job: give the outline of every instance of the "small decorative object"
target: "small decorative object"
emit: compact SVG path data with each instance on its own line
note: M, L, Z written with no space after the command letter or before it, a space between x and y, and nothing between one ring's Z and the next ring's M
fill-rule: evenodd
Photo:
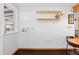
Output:
M58 15L57 13L55 16L56 19L59 19L60 17L59 13Z
M68 24L74 24L74 14L68 14Z

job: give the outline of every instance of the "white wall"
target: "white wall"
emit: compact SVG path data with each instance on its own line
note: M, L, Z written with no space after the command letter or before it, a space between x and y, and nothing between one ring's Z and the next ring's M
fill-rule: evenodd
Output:
M79 13L75 13L74 16L75 19L77 20L76 22L75 20L75 29L78 30L78 21L77 23L78 19L79 15Z
M3 54L7 54L6 55L14 53L18 47L18 42L17 44L18 40L17 42L18 36L17 38L17 33L8 33L10 34L5 35L7 34L4 34L3 39Z
M70 35L74 36L74 25L69 25L68 22L68 14L70 13L71 7L72 6L66 6L67 4L63 6L64 5L58 5L54 4L56 5L52 4L28 4L21 6L19 9L19 47L21 48L25 48L29 47L34 48L34 47L38 48L36 47L41 48L39 47L44 48L48 48L46 47L53 48L64 48L66 45L66 36ZM61 19L58 21L39 21L37 20L38 14L37 15L36 10L40 10L41 9L47 10L50 9L48 10L52 9L55 10L53 9L58 10L62 10L64 12L64 16L61 16ZM22 28L24 28L28 31L26 32L22 32ZM27 29L29 26L29 30Z
M4 29L4 20L3 15L4 17L3 9L4 11L3 6L5 4L1 3L0 4L0 54L4 53L3 52L3 48L2 50L3 44L2 46L3 42L2 44L3 40L3 35L2 35L4 31L3 27Z

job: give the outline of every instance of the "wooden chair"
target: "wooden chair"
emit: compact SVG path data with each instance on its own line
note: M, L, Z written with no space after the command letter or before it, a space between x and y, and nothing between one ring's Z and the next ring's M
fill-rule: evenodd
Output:
M67 41L66 50L66 54L70 54L68 52L68 44L69 46L68 42L68 38L75 38L72 36L66 36L66 43ZM71 46L73 47L73 50L75 50L75 47Z

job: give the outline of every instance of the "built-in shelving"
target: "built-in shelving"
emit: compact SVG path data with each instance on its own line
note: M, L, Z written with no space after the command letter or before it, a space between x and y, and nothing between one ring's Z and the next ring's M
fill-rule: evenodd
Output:
M4 22L5 26L4 24L5 29L4 33L11 33L15 31L15 27L14 29L15 23L15 19L14 14L15 16L14 11L15 10L9 9L11 8L6 5L4 5L4 20L5 24Z

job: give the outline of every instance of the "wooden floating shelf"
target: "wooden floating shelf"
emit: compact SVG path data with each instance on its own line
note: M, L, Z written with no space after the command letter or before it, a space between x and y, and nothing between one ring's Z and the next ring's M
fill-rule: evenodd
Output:
M38 14L53 14L60 13L58 14L63 15L65 14L61 11L37 11Z
M37 20L58 20L60 19L52 18L37 18Z

